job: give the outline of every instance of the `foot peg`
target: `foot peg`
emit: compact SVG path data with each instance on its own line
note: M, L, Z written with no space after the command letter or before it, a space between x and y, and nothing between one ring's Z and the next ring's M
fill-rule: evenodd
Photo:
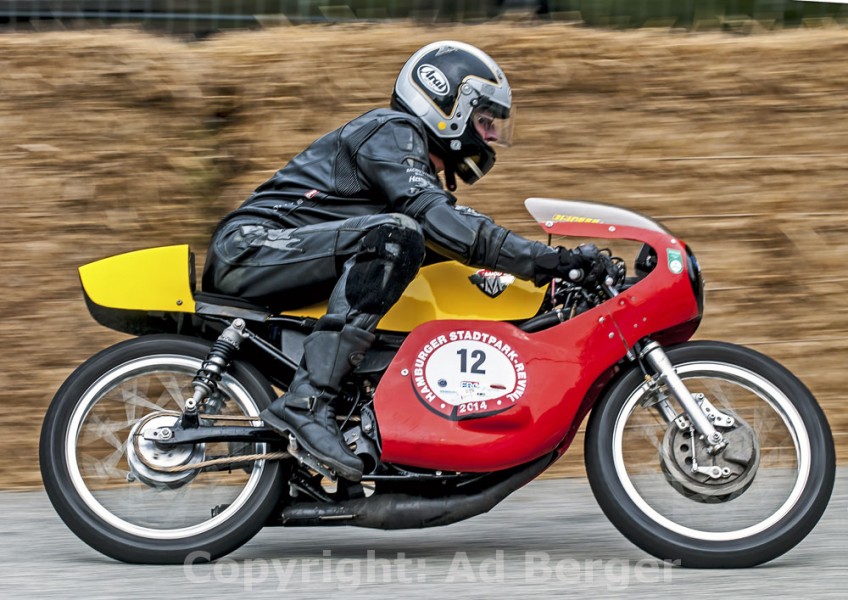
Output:
M336 474L332 470L322 463L315 457L299 445L297 439L293 434L289 434L289 444L287 450L291 456L297 460L299 464L307 466L330 480L335 482L337 478Z

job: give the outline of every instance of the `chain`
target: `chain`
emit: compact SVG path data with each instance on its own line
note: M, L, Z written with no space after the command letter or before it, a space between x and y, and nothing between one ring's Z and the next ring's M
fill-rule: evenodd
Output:
M197 469L201 469L209 466L225 464L231 464L250 461L249 462L260 460L281 460L290 457L290 453L283 451L269 453L223 457L189 464L165 468L153 466L142 455L138 455L139 460L146 466L151 469L162 472L173 473L177 473Z
M263 420L259 416L239 415L222 415L199 413L198 417L202 420L242 421L259 421ZM142 419L148 419L155 416L167 415L174 416L180 416L183 414L179 411L165 410L160 410L142 417Z
M198 417L202 420L212 420L235 421L261 421L260 417L255 417L244 415L211 415L200 413Z

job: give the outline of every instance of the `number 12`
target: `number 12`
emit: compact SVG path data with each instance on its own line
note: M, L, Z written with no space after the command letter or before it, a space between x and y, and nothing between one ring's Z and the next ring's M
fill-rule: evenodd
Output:
M471 354L471 358L476 361L471 366L470 373L475 374L485 374L485 370L481 368L486 359L486 353L482 350L474 350ZM467 358L468 349L462 349L457 351L457 353L460 357L460 372L464 373L469 372L467 369Z

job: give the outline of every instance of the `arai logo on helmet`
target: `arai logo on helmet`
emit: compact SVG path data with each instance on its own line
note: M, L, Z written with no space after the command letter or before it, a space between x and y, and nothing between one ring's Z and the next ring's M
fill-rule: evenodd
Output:
M417 72L418 78L425 87L436 95L443 96L448 93L450 87L446 77L437 67L428 64L424 64L418 67Z

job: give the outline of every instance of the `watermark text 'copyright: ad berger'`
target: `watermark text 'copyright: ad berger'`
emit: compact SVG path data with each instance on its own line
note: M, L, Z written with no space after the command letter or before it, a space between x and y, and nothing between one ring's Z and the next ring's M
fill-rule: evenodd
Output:
M240 561L224 558L207 565L210 554L200 551L189 554L184 564L184 576L192 583L214 583L239 586L246 590L275 587L280 591L303 584L315 583L336 584L340 589L378 583L420 584L431 582L454 583L485 583L496 584L517 581L529 583L557 582L564 584L585 584L605 586L608 590L622 590L634 583L666 583L671 581L673 569L680 562L648 559L638 561L559 558L545 551L530 551L508 557L502 549L487 557L471 556L464 552L455 552L448 563L446 558L411 558L401 551L393 558L380 558L374 550L368 550L363 558L337 558L328 550L324 550L321 558L251 559Z

